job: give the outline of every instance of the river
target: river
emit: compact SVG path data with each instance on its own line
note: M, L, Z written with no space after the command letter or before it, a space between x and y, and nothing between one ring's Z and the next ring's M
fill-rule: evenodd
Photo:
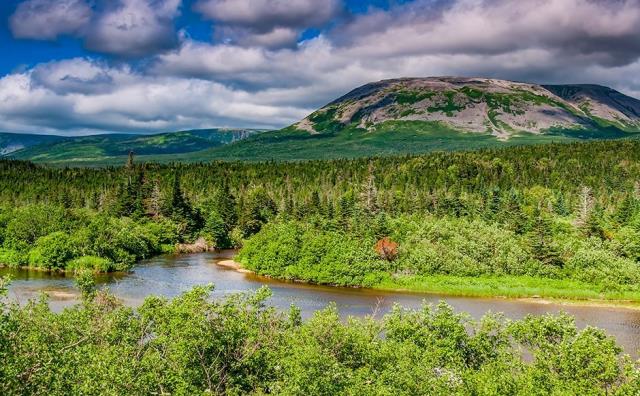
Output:
M127 305L135 306L141 303L145 297L152 294L173 297L195 286L211 283L215 285L213 296L219 297L238 292L254 291L266 283L274 293L268 303L279 309L288 309L292 303L301 308L303 317L308 317L331 302L335 302L342 316L361 316L376 313L381 316L396 303L409 308L418 308L423 302L434 303L444 300L458 311L468 312L473 318L479 318L487 312L502 312L507 318L518 319L530 314L557 313L563 311L573 315L579 328L589 325L601 328L615 337L627 353L636 356L640 346L640 311L624 308L566 305L493 298L471 298L440 295L387 292L363 289L339 288L278 281L240 272L215 264L228 256L229 252L172 256L168 255L142 261L130 273L99 275L96 280L101 287L106 287ZM42 292L49 294L51 309L60 310L77 302L78 294L72 277L35 271L5 269L0 269L0 275L10 275L13 279L9 289L9 297L22 303L36 297Z

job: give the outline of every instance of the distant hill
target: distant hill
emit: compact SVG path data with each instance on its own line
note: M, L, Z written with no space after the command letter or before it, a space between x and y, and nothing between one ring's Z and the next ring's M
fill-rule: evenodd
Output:
M203 129L147 135L112 134L72 137L68 137L15 134L14 140L22 144L21 149L8 149L4 156L17 159L21 159L47 163L67 165L114 165L123 164L127 157L129 152L133 151L137 158L144 161L172 161L176 155L184 155L225 145L247 138L262 131L250 129Z
M282 130L265 133L231 145L193 154L200 160L216 158L233 159L311 159L416 153L437 150L454 150L536 143L631 137L640 131L640 101L609 88L595 85L540 85L482 78L434 77L386 80L361 86L314 112L299 122Z
M0 156L6 155L22 149L42 144L52 144L64 140L66 137L49 135L27 134L12 133L0 132Z
M9 151L22 144L25 148L9 153L9 157L65 165L115 165L123 163L129 151L133 150L141 161L169 162L174 161L194 162L216 160L305 160L423 153L438 150L465 150L527 144L576 141L588 139L610 139L640 136L640 101L607 87L595 85L540 85L485 78L432 77L428 78L406 78L380 81L359 87L314 112L302 120L284 129L268 132L245 129L226 130L218 129L186 131L153 135L105 135L70 138L26 136L21 143L15 143ZM54 140L36 144L38 138Z

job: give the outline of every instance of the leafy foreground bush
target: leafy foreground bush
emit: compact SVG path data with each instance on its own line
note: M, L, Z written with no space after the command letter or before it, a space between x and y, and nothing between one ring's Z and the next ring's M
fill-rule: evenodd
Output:
M533 317L511 322L497 315L488 315L476 323L445 304L409 311L398 307L382 318L373 318L341 320L335 306L319 311L310 320L302 321L298 310L293 307L287 316L263 305L270 294L266 287L253 294L235 295L222 300L210 300L210 288L199 287L171 301L151 296L136 310L120 305L113 296L86 287L84 303L58 313L51 312L44 299L21 307L3 300L0 321L0 394L85 395L209 394L350 395L606 395L631 395L640 393L640 367L624 357L613 339L600 330L591 327L577 332L573 319L566 315Z

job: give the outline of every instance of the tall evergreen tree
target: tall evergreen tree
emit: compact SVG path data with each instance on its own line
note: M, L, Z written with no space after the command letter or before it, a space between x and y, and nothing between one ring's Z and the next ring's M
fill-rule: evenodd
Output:
M321 202L319 195L317 190L313 190L310 200L310 205L309 203L310 208L309 212L313 214L317 214L321 212L322 211Z
M363 187L363 190L361 195L362 199L362 205L368 215L375 215L378 211L378 203L377 205L378 191L376 185L373 162L370 162L368 168L368 173L367 177L366 182Z
M553 205L555 213L556 213L561 216L568 216L570 213L565 200L565 195L561 192L556 193L556 198Z
M228 184L224 179L216 197L216 208L222 219L227 230L230 230L237 225L238 220L237 205L236 199L230 189Z
M636 199L633 194L628 193L616 209L615 218L618 223L623 225L628 223L630 219L634 214L637 209L637 203Z
M272 198L268 195L264 188L254 188L248 195L247 200L240 216L240 224L245 237L252 235L258 232L262 227L265 224L277 214L277 208L275 203Z
M543 211L538 207L535 208L533 216L533 222L531 228L529 242L534 257L544 264L559 267L563 267L563 262L560 254L557 248L553 242L553 238L552 221L548 214Z
M199 212L193 208L183 193L180 182L180 176L178 172L175 172L172 185L171 198L167 209L171 218L183 225L183 231L188 237L201 228L203 221L202 217Z

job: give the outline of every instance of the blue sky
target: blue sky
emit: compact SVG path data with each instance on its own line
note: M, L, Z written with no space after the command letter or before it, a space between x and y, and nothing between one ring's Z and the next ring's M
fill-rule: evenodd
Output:
M0 47L5 55L0 58L0 75L4 75L25 67L31 67L39 63L60 59L86 56L99 57L105 57L105 55L84 48L81 40L71 36L64 36L51 40L17 39L13 37L9 26L6 22L15 11L21 0L4 0L0 5L0 20L5 21L0 26ZM180 8L180 14L175 20L176 30L184 29L192 39L206 42L212 40L214 21L207 20L193 10L194 1L184 1ZM365 13L373 8L384 10L388 10L391 5L399 5L411 1L368 0L349 0L344 2L345 10L350 14L356 15ZM322 29L310 28L303 31L300 36L301 39L309 39L319 35Z
M607 85L631 95L640 96L640 2L633 0L393 0L5 0L0 3L0 44L4 54L0 59L0 131L69 134L116 132L153 132L206 127L256 127L277 128L295 122L314 109L364 83L387 78L410 76L456 75L490 77L545 83L595 83Z

